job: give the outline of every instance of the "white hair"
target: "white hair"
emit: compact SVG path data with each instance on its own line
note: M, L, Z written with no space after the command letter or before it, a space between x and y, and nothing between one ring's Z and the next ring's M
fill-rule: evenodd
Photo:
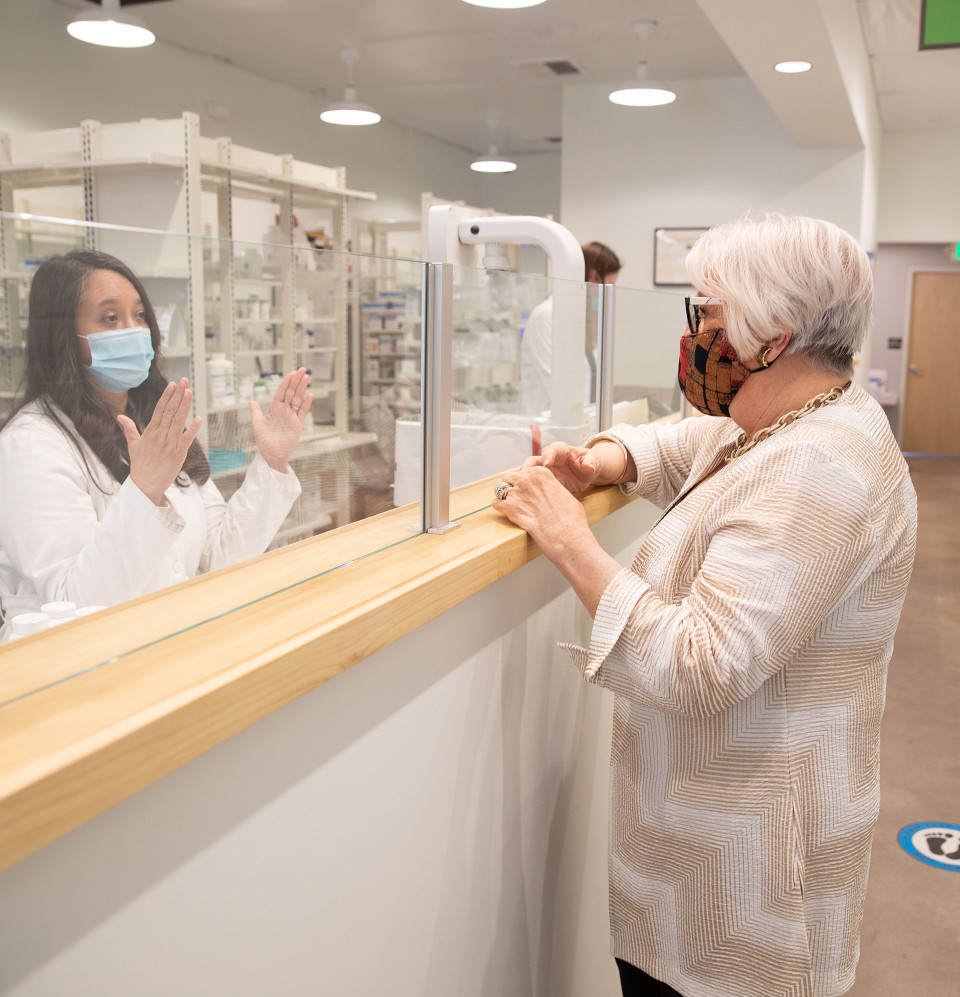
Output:
M869 256L851 235L829 222L808 217L768 214L761 217L748 217L707 230L698 240L686 258L688 274L701 295L719 298L723 303L724 323L729 341L741 358L755 357L763 347L788 330L792 336L786 352L800 354L817 366L848 375L852 370L852 358L861 346L873 320L873 279Z

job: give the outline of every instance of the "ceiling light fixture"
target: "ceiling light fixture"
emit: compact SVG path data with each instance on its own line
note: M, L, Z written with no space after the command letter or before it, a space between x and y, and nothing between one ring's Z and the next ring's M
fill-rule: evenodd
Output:
M778 63L774 66L775 71L785 74L795 74L807 72L812 68L812 64L807 61L796 60L798 61L786 61Z
M471 163L471 169L478 172L495 173L511 172L517 169L517 163L505 155L499 153L496 145L491 143L488 154L480 156Z
M614 103L627 106L658 106L668 104L676 100L676 93L670 90L645 85L621 87L611 92L608 99ZM641 20L634 23L634 31L642 42L651 36L658 23L652 20ZM645 58L638 62L635 79L639 83L646 83L649 75L649 68Z
M516 9L530 7L543 3L546 0L463 0L467 3L476 6L499 9Z
M344 101L329 104L320 115L322 121L332 124L354 126L373 125L381 120L381 116L370 106L358 101L356 88L353 84L353 66L361 56L358 49L351 47L342 47L339 53L340 57L348 66L348 81L344 91Z
M120 0L102 0L102 5L97 9L86 10L76 15L67 26L68 34L81 41L102 46L121 48L135 48L147 46L155 42L155 35L141 20L120 10Z

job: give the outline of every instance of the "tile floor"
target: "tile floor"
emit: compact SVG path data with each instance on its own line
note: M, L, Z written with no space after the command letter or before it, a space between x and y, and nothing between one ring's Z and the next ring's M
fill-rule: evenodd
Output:
M908 459L919 500L919 531L917 557L889 671L881 750L881 810L873 847L857 981L848 997L960 997L960 871L942 871L910 857L897 843L897 832L908 824L928 820L960 825L960 460L913 457Z

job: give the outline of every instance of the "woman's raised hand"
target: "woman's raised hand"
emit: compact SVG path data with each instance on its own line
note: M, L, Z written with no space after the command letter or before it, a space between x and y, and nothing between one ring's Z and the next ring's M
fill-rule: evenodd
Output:
M561 442L554 442L547 447L541 456L527 458L524 462L523 467L543 466L551 471L556 479L573 495L580 495L597 482L599 467L591 450L580 447L574 447Z
M125 415L118 415L117 419L127 440L130 463L130 477L140 490L157 506L164 504L164 493L172 484L181 470L189 448L199 431L202 420L198 415L187 428L193 396L187 378L181 378L178 383L170 382L158 401L150 421L141 435L132 419Z
M254 436L261 455L273 469L282 472L286 471L290 455L301 434L305 420L314 396L306 391L310 379L302 366L296 371L289 373L283 378L264 416L258 402L250 401L250 409Z

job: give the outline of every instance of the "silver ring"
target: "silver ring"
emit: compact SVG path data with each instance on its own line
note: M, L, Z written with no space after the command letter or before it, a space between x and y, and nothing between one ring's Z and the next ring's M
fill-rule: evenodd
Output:
M503 501L506 497L510 485L504 481L502 481L495 487L495 495L497 499Z

